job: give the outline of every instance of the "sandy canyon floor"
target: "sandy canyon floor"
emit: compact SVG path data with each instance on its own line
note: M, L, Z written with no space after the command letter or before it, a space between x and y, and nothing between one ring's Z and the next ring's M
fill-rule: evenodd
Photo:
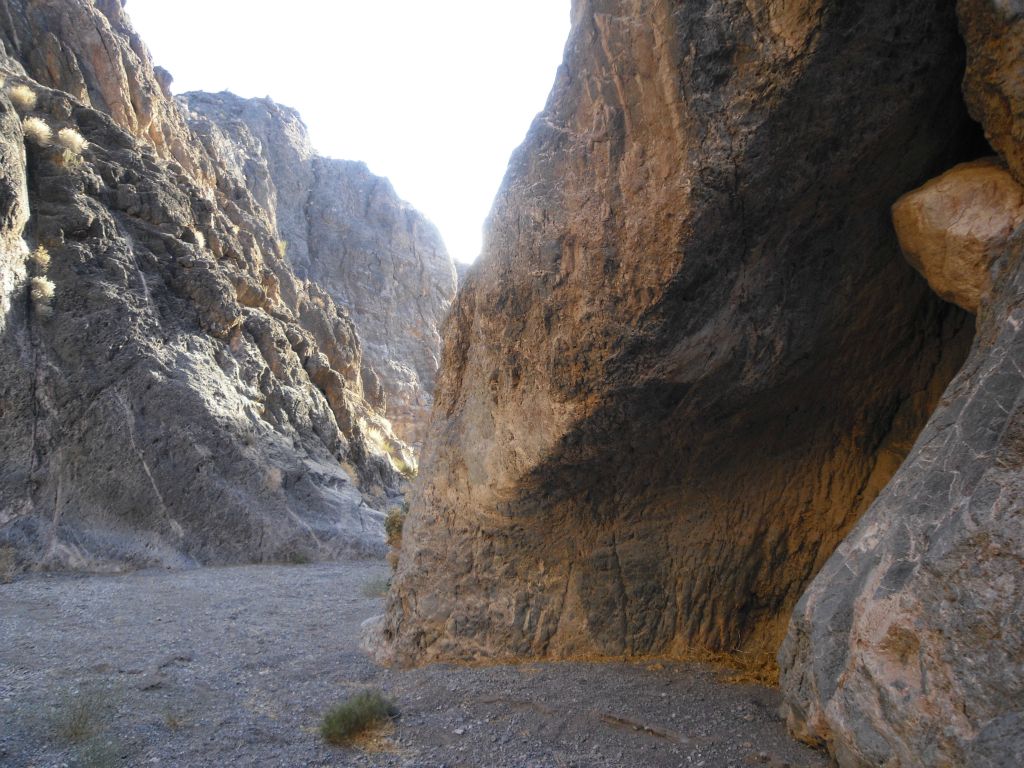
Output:
M828 765L827 758L790 740L777 714L778 692L763 687L722 683L721 673L701 665L666 662L637 664L538 663L480 668L439 665L413 670L383 669L359 650L360 624L384 608L376 593L390 573L385 564L371 561L344 564L206 569L187 572L144 571L115 576L29 576L0 587L0 766L349 766L563 768L571 767L758 766L805 768ZM395 701L401 714L382 734L351 749L328 746L319 736L318 725L325 710L362 688L379 688Z

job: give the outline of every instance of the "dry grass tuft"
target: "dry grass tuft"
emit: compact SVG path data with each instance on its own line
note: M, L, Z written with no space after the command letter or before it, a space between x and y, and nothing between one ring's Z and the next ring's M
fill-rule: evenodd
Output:
M55 286L54 282L45 277L39 276L31 278L30 285L30 294L35 311L42 317L47 317L52 314L52 302L55 292Z
M52 131L48 125L41 119L37 117L27 117L23 123L23 129L25 137L29 140L40 146L46 146L50 144L52 139Z
M40 276L31 278L31 296L34 302L48 301L52 299L55 293L55 283L47 278Z
M768 653L755 654L751 653L716 651L701 647L695 647L689 649L677 658L681 661L706 664L723 668L723 681L733 684L754 684L770 687L778 687L779 670L775 657Z
M51 261L51 257L47 249L43 245L39 245L31 254L30 258L38 272L45 273L49 268Z
M58 131L57 138L58 143L66 150L74 155L81 155L88 145L88 143L78 131L72 128L63 128Z
M29 87L22 84L14 85L7 89L7 96L15 107L20 111L28 111L35 108L37 101L37 97L34 91Z
M346 701L330 710L323 719L320 731L323 738L329 743L340 746L350 744L358 737L386 724L398 714L396 706L379 691L369 690L358 693Z

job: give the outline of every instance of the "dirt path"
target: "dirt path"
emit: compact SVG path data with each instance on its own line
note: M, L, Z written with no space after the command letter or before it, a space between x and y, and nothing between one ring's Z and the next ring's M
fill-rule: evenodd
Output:
M827 766L826 758L790 740L777 716L778 692L760 687L723 685L712 670L696 665L546 664L471 669L442 665L412 671L383 670L358 650L360 622L382 610L382 599L367 596L367 588L388 577L387 567L374 561L347 564L209 569L186 572L148 571L113 577L35 576L0 587L0 766L58 766L368 766L525 768L707 766ZM362 687L379 687L395 700L402 713L381 752L328 747L316 732L324 710Z

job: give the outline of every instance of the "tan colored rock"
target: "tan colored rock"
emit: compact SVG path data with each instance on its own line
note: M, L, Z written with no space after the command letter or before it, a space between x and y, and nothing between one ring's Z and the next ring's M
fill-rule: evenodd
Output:
M957 9L961 28L967 47L967 66L963 83L963 91L971 115L984 126L986 136L993 147L1008 163L1010 171L1019 182L1024 184L1024 5L1018 0L958 0Z
M976 314L981 298L989 293L992 287L991 266L994 259L1003 252L1010 236L1024 221L1024 190L996 157L958 165L920 188L904 195L893 205L893 220L903 253L940 297Z
M457 658L628 656L681 652L696 645L772 658L800 592L896 470L966 352L971 322L963 311L939 300L902 257L889 221L892 201L943 166L950 139L968 122L957 93L962 63L954 10L925 0L889 4L810 0L792 3L682 3L665 0L576 1L565 60L545 109L514 156L491 214L482 257L465 278L446 323L435 405L383 630L384 651L402 663Z

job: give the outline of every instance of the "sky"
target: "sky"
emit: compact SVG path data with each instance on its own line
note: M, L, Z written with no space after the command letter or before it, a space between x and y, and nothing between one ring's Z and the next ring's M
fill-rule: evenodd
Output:
M481 246L482 228L514 148L521 143L535 114L542 109L555 78L569 28L570 0L293 0L128 0L126 9L157 64L172 72L174 92L229 90L243 97L265 97L299 110L310 131L313 146L322 156L365 161L372 172L389 178L398 193L437 225L453 258L467 262L475 259Z

